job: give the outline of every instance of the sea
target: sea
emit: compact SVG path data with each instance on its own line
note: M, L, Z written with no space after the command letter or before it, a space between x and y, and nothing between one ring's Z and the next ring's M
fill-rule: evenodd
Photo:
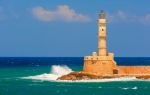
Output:
M79 71L83 69L83 57L0 57L0 95L150 95L150 80L139 80L133 77L126 77L110 79L94 80L69 81L65 81L57 80L57 78L65 74L67 74L74 71ZM145 65L150 65L150 57L115 57L115 61L116 61L118 65L127 65L125 66L132 65Z

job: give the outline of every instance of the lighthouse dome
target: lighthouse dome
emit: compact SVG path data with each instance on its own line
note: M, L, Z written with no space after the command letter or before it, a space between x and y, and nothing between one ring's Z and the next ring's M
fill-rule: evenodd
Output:
M99 19L106 19L106 16L103 10L101 10L99 15Z

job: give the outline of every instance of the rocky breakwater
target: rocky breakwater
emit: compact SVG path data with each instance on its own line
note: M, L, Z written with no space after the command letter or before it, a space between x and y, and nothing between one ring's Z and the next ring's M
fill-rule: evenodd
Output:
M70 73L66 75L64 75L58 78L57 80L85 80L98 79L105 79L116 78L116 76L98 76L93 74L82 72L74 72Z
M129 76L125 75L121 75L107 76L100 76L88 73L82 72L73 72L71 73L70 73L66 75L64 75L58 78L57 80L86 80L101 79L109 79L113 78L128 77L136 77L138 79L145 80L149 80L150 79L150 75L131 75Z

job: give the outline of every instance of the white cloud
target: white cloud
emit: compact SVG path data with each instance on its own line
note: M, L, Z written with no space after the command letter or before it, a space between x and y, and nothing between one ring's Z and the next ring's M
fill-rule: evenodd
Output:
M120 21L124 21L128 20L128 18L127 14L120 10L118 11L117 12L112 14L108 13L107 17L109 22L115 22Z
M122 11L118 11L116 15L119 19L123 19L123 20L127 19L127 15Z
M40 7L36 7L35 9L34 7L32 11L34 16L36 16L39 20L46 21L50 21L54 20L55 16L55 15L54 11L53 13L50 11L43 9L45 8Z
M66 5L58 5L56 10L48 10L42 7L36 7L32 9L32 12L34 16L38 19L42 21L48 21L46 22L52 21L61 20L70 22L75 21L83 22L91 20L90 19L88 16L74 12L76 11L72 9L68 6Z
M142 17L140 21L145 24L150 24L150 14L146 14L146 15Z
M108 18L108 22L137 22L143 24L150 24L150 14L146 14L142 16L137 15L133 14L126 13L120 10L118 11L117 12L112 14L108 13L107 18Z

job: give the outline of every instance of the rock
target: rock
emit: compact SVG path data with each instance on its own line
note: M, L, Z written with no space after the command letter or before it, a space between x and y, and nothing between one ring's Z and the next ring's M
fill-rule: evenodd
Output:
M112 76L98 76L96 75L83 72L72 72L72 73L65 75L62 76L57 79L60 80L84 80L97 79L104 79L115 78Z
M86 80L99 79L109 79L113 78L126 77L125 75L120 75L114 76L116 75L108 76L100 76L88 73L82 72L73 72L71 73L70 73L66 75L64 75L58 78L57 80ZM137 76L138 75L135 76L138 80L139 79L145 80L150 79L150 75L141 75ZM128 76L130 77L134 77L134 76L133 74L132 76Z
M80 80L87 79L85 80L90 79L96 79L97 77L98 76L87 74L88 73L78 72L72 72L72 73L65 75L62 76L57 79L60 80Z
M136 76L137 79L147 80L150 79L150 75L142 75L144 76L140 75L142 76Z

